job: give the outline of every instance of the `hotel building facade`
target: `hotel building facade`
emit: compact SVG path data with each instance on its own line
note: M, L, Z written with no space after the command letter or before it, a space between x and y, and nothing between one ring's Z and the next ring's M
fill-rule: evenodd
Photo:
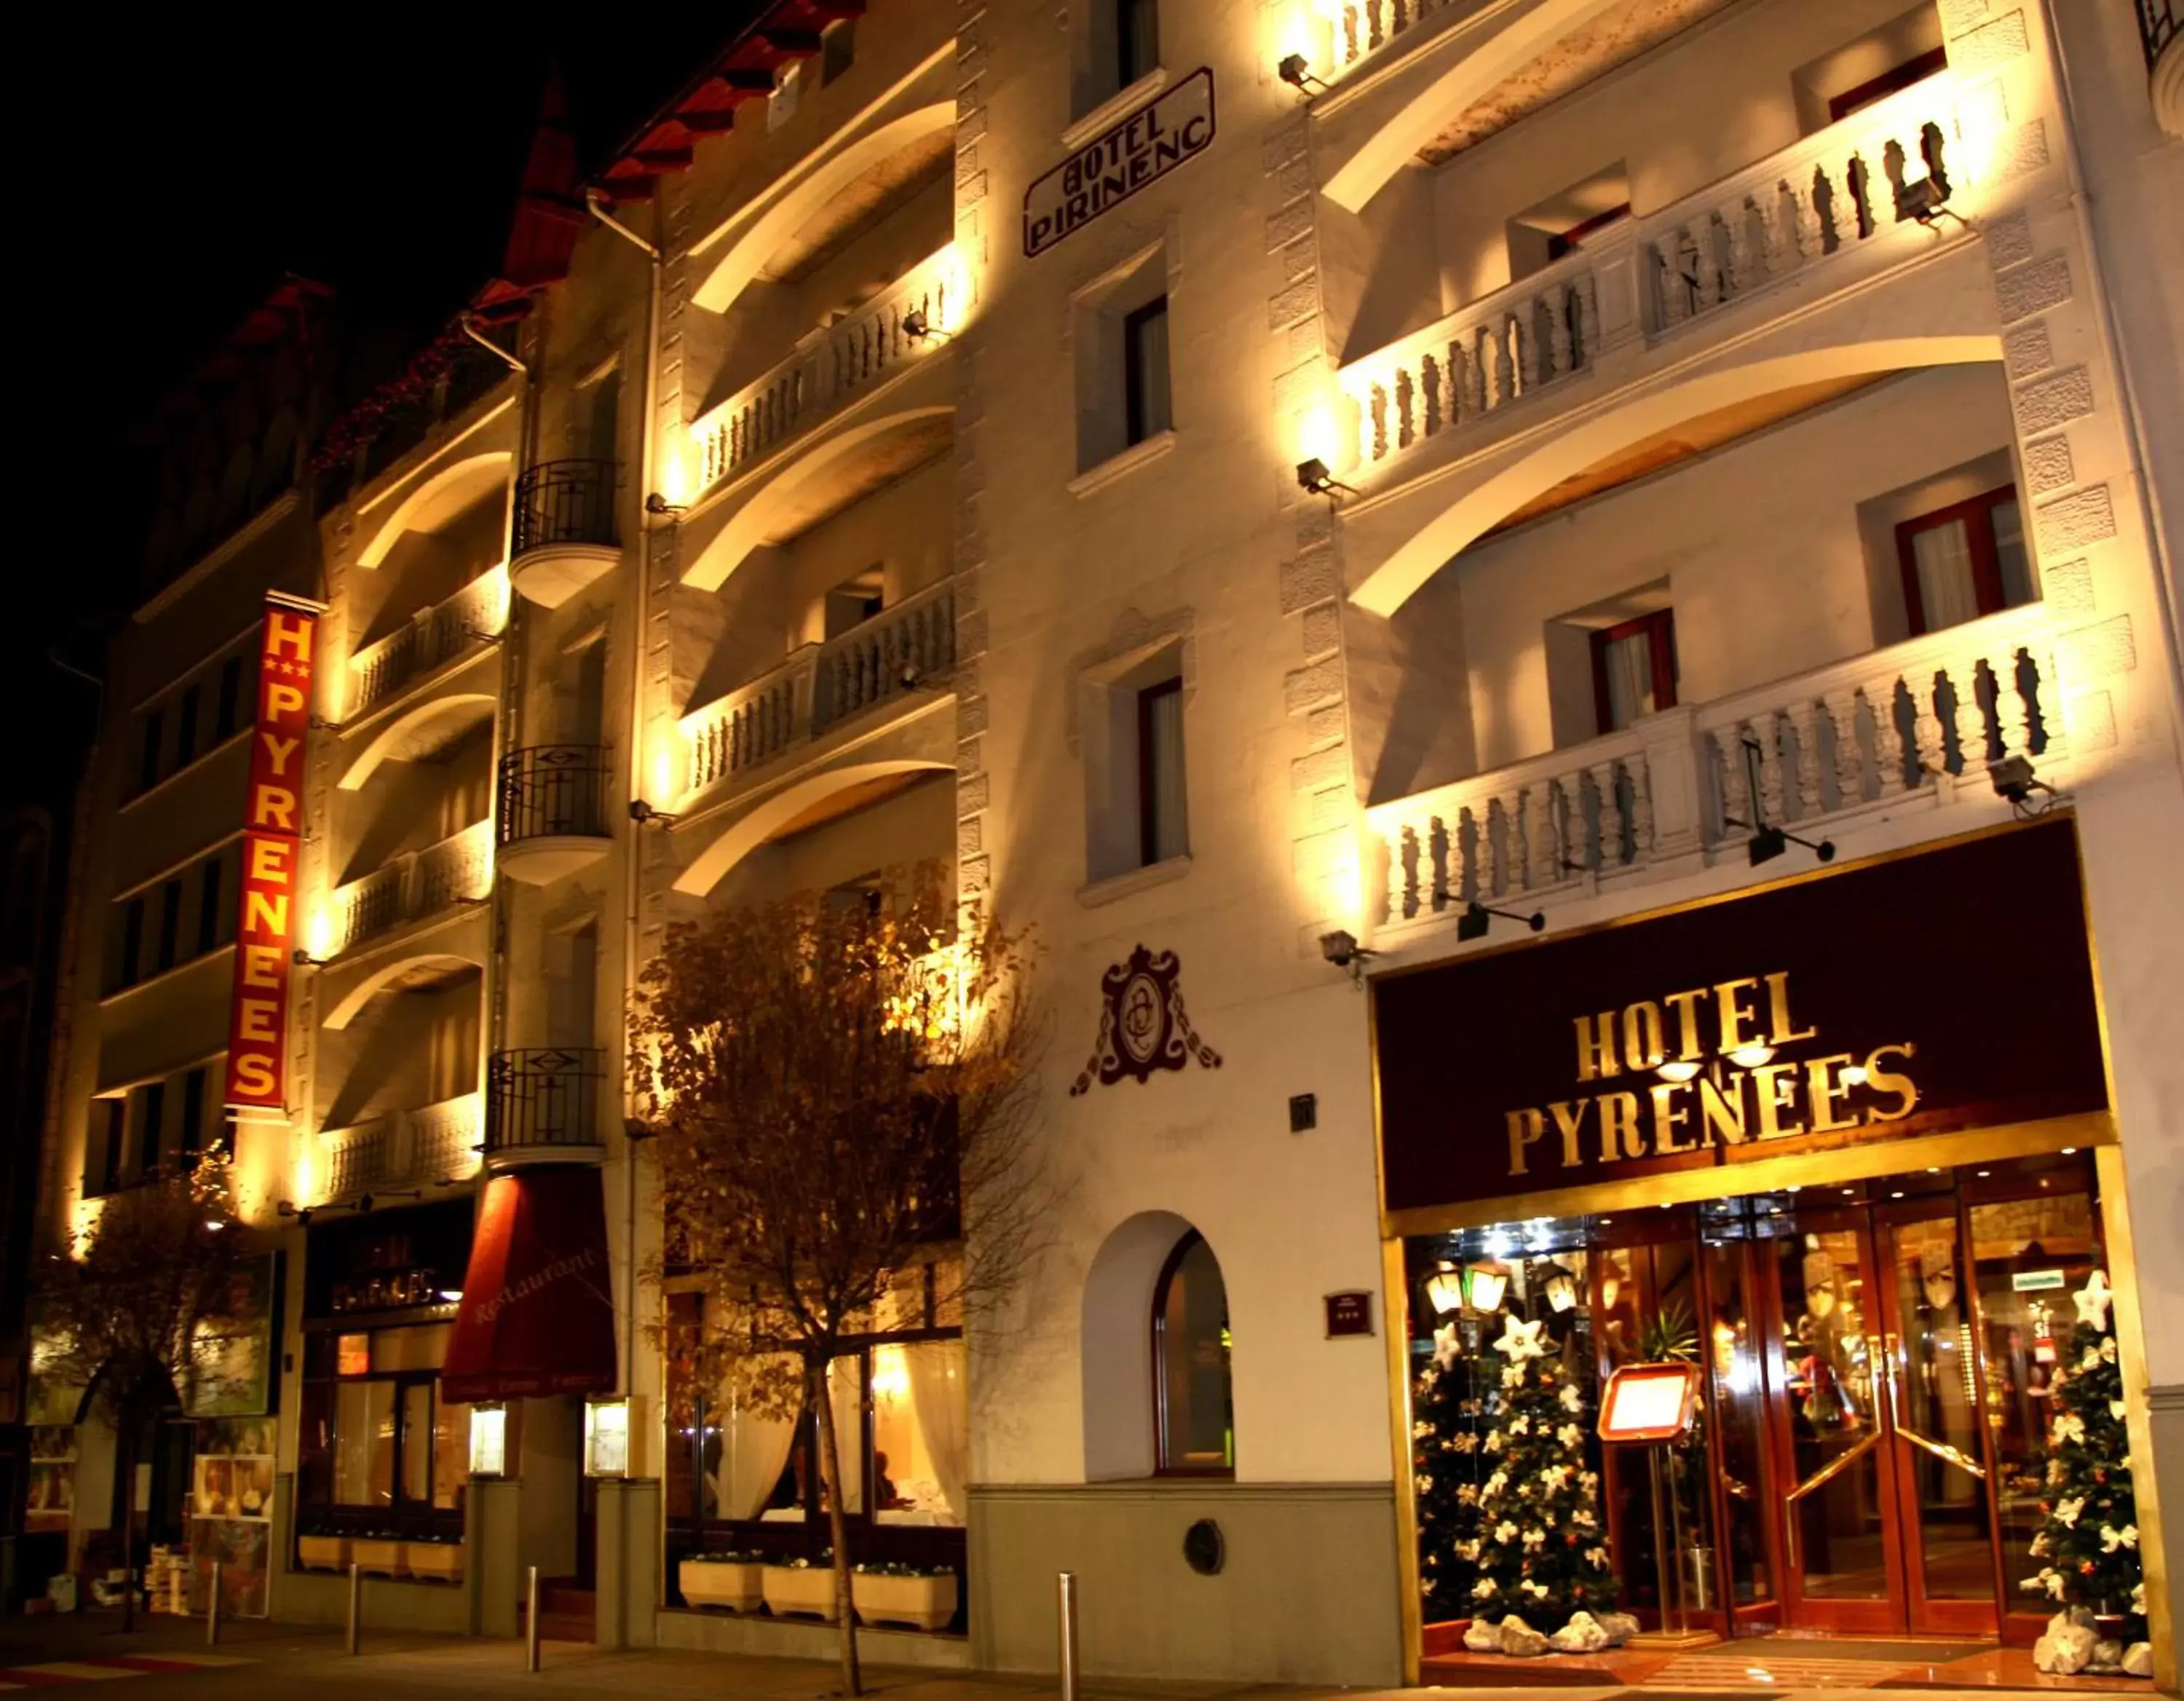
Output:
M694 1602L682 1561L706 1552L814 1557L827 1541L809 1435L676 1385L645 1325L698 1300L637 1279L660 1233L622 1054L627 993L674 921L931 858L1010 924L1035 927L1051 1023L1037 1139L1068 1202L1005 1328L905 1310L833 1367L856 1557L950 1570L958 1591L937 1633L875 1625L868 1658L1038 1670L1054 1662L1053 1574L1078 1573L1090 1670L1375 1684L1436 1676L1454 1621L1412 1460L1420 1372L1485 1358L1499 1315L1531 1317L1586 1378L1667 1352L1699 1364L1702 1422L1654 1492L1644 1453L1585 1439L1626 1602L1650 1625L2028 1641L2049 1369L2094 1271L2113 1287L2158 1679L2173 1685L2175 1507L2184 1496L2184 1351L2155 1320L2184 1291L2180 1219L2180 600L2184 49L2163 3L1177 0L1056 5L785 0L587 180L549 113L504 276L448 341L470 351L395 451L354 415L324 433L282 567L244 571L240 533L187 578L233 594L132 705L111 693L99 774L118 800L164 692L188 690L270 587L319 608L279 1105L234 1124L243 1212L271 1250L265 1399L198 1438L193 1520L225 1514L276 1617L337 1619L354 1560L385 1622L512 1634L521 1567L563 1581L547 1609L608 1644L816 1650L821 1626ZM201 988L94 994L100 963L172 934L163 852L125 817L78 870L79 977L45 1220L65 1226L164 1136L148 1084L215 1061L233 961L214 919ZM110 1522L89 1432L67 1447L73 1541ZM191 833L202 856L242 828L241 758Z

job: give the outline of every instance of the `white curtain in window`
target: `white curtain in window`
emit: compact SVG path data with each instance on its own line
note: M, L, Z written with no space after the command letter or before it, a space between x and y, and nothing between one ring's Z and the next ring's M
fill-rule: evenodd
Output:
M1610 728L1621 728L1654 711L1654 700L1651 633L1642 630L1606 644L1602 659L1608 694Z
M936 1520L957 1525L965 1522L968 1453L967 1377L965 1347L961 1340L922 1342L905 1350L911 1392L928 1462L945 1509Z
M1912 538L1925 627L1930 631L1974 620L1979 612L1968 528L1959 519L1914 533Z
M796 1435L797 1421L759 1416L724 1392L707 1408L706 1421L719 1429L719 1451L709 1485L718 1516L733 1520L760 1517L787 1464Z

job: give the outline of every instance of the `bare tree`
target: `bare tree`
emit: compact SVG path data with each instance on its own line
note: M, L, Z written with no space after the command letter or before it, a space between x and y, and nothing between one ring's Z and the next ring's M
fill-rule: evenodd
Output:
M135 1478L141 1434L155 1418L181 1412L191 1395L204 1395L209 1371L201 1356L208 1330L229 1322L238 1249L226 1168L208 1160L186 1173L171 1174L106 1198L89 1229L72 1233L66 1251L50 1255L40 1270L37 1293L40 1321L54 1345L41 1374L85 1390L77 1420L98 1412L115 1427L123 1504L123 1564L132 1571L132 1585L125 1591L123 1630L134 1628Z
M1039 1022L1028 995L1027 941L983 922L961 927L932 867L894 878L871 900L805 896L714 914L705 924L677 928L644 976L631 1026L638 1090L653 1124L667 1228L667 1250L647 1273L655 1287L668 1273L694 1280L705 1297L702 1323L681 1331L654 1325L699 1388L731 1387L748 1410L783 1419L813 1414L829 1514L843 1688L861 1694L840 1454L826 1374L844 1337L866 1332L893 1286L925 1268L939 1270L939 1302L986 1317L1006 1300L1037 1252L1052 1202L1028 1139Z

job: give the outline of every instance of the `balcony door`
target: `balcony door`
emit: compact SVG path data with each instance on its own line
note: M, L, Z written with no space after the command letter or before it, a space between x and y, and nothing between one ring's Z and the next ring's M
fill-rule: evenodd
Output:
M1791 1625L1858 1633L1994 1634L1998 1626L1991 1470L1978 1390L1984 1385L1955 1201L1948 1196L1905 1206L1802 1216L1797 1234L1778 1242L1780 1391L1773 1404L1781 1473L1786 1616Z

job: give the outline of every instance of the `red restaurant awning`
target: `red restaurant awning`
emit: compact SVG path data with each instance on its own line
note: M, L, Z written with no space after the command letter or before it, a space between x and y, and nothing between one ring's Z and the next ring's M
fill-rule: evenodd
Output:
M552 1168L495 1178L488 1184L456 1319L442 1372L443 1397L465 1403L554 1394L609 1392L616 1384L614 1313L600 1174L594 1168Z

